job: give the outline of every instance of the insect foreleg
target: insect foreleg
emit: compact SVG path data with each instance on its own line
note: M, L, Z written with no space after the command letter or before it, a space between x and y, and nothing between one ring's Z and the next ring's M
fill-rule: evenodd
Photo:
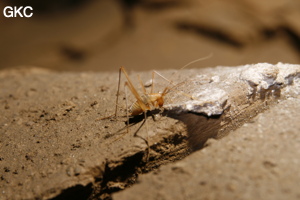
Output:
M151 89L151 93L153 93L154 89L154 77L155 73L156 72L152 71L152 79L151 83L152 81Z

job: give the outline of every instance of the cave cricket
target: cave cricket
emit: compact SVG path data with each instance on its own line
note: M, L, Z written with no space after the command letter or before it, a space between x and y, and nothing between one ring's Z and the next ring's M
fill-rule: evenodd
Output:
M169 92L173 90L182 94L190 98L190 99L194 99L193 97L181 91L174 89L185 82L183 82L176 84L170 78L168 79L155 70L152 71L152 76L149 88L151 85L150 93L148 93L139 75L138 74L138 79L142 89L143 93L142 95L139 94L136 88L133 84L127 72L123 66L119 68L119 73L118 88L117 92L116 99L115 113L108 117L101 118L100 120L111 118L118 118L119 100L120 92L121 78L122 72L125 76L126 80L124 84L125 95L126 107L126 113L127 123L126 127L127 131L126 133L129 133L129 121L130 117L138 116L143 114L144 118L143 122L138 130L146 123L147 137L146 141L148 148L148 153L147 158L149 158L150 149L149 145L149 141L148 126L146 121L147 117L147 112L157 109L163 110L164 98ZM163 79L168 82L168 85L164 88L162 92L154 93L154 78L156 74ZM127 89L125 88L129 88L130 92L135 96L136 101L129 106L128 107ZM208 56L200 58L189 63L180 68L181 70L194 63L200 61L210 58L212 54L208 55ZM174 73L171 77L175 75ZM118 140L119 138L115 139ZM135 135L136 137L136 132Z

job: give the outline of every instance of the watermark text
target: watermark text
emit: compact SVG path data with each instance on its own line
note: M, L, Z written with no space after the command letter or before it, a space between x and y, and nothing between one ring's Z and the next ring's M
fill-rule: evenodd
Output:
M17 17L24 17L28 18L32 17L33 13L33 8L30 6L24 6L26 7L20 6L21 7L13 6L15 7L10 6L6 6L3 11L4 16L8 18Z

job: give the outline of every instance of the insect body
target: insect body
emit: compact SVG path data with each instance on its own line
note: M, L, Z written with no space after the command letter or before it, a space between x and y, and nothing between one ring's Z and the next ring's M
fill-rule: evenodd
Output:
M151 91L151 93L147 93L145 88L140 78L139 78L143 91L143 95L138 94L138 93L132 83L124 67L121 67L119 72L121 75L121 71L124 74L127 80L125 83L125 88L128 87L133 95L135 96L136 100L129 108L127 111L131 116L135 116L157 108L161 108L163 106L164 102L164 96L170 91L169 87L167 87L161 92L157 93L153 93L153 90L154 84L152 84ZM118 105L118 100L120 83L120 79L119 78L118 94L117 92L116 108L115 115L117 115ZM152 77L153 80L154 76L155 73L161 76L161 75L154 71L153 70ZM127 103L127 98L126 99L126 105ZM126 95L127 96L127 92Z
M134 102L129 108L129 111L132 116L135 116L143 113L143 112L152 110L157 108L161 108L163 106L164 102L164 94L160 93L156 93L152 94L145 94L141 96L141 99L143 103L144 105L145 103L146 109L147 110L143 110L141 106L138 101Z
M129 108L129 112L131 116L135 116L140 114L144 112L144 111L138 102L138 101L134 102ZM142 101L145 105L146 110L150 110L151 109L148 102L148 97L142 96Z
M117 94L115 112L114 117L117 117L118 107L118 102L120 94L121 74L123 73L125 76L127 81L125 83L125 92L127 124L126 126L128 134L129 130L129 116L135 116L139 115L144 114L144 121L138 130L142 127L144 123L146 124L147 134L147 138L145 141L148 147L147 160L148 160L150 153L149 137L148 132L148 127L146 122L147 116L147 111L151 111L155 109L159 109L163 108L164 104L164 99L167 94L171 91L175 91L180 93L185 96L191 99L195 99L193 97L181 91L176 90L176 86L177 87L185 83L183 82L178 84L174 84L172 80L166 78L158 72L154 71L152 72L151 89L150 93L147 92L144 85L139 76L138 77L143 93L142 95L139 94L134 86L127 73L124 67L120 67L119 72L119 77ZM162 92L156 93L153 92L154 88L154 76L155 74L159 76L163 79L169 83ZM130 92L135 96L136 101L128 107L127 88L129 88ZM185 65L180 69L183 69L189 65L204 59L211 57L211 54L209 56L195 60ZM112 116L103 118L101 119L106 119L112 117ZM150 86L148 83L146 87ZM136 136L137 131L135 135Z
M141 77L138 77L143 90L144 95L140 95L135 88L132 83L124 67L120 67L119 74L118 90L117 94L116 103L115 113L115 117L117 116L118 106L118 102L119 94L121 79L121 74L122 72L125 76L127 80L125 83L125 88L128 87L133 95L135 96L136 100L128 109L127 100L127 92L126 95L126 113L128 118L128 111L131 116L135 116L144 113L145 115L145 121L146 119L146 112L154 109L163 107L165 95L169 93L172 89L176 91L176 89L174 89L182 83L176 85L171 81L163 76L159 73L155 71L152 72L151 88L151 92L147 93L145 88L140 78ZM168 82L169 82L169 86L168 86L164 88L163 92L156 93L153 93L154 85L154 75L156 74ZM213 55L211 54L206 57L195 60L187 64L180 69L182 69L196 62L210 58ZM179 92L186 96L190 98L192 99L194 98L189 95L187 95L180 91ZM172 88L168 87L172 85ZM126 93L126 88L125 91Z

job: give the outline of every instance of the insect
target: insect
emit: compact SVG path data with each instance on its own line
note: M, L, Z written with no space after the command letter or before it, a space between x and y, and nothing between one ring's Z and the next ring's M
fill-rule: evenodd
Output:
M148 93L139 75L138 79L140 83L143 93L142 95L139 94L132 82L127 72L124 67L119 67L119 77L117 94L115 112L113 116L102 118L103 119L115 117L116 119L119 106L120 87L121 83L121 74L125 74L126 80L124 85L125 87L126 113L127 121L127 132L129 132L129 118L140 115L144 114L144 120L140 127L145 123L147 131L147 138L146 142L148 147L148 157L149 155L149 142L148 127L146 122L147 116L147 111L152 111L156 109L163 109L164 102L165 96L173 90L174 90L192 99L193 97L181 91L177 91L176 88L177 87L185 82L183 82L176 84L170 78L168 79L156 71L152 71L151 88L150 92ZM154 76L157 75L163 79L168 82L167 86L161 92L155 93L154 90ZM128 107L127 88L129 88L130 92L135 96L136 101L129 106ZM212 55L211 53L210 55L193 61L183 66L180 70L196 62L210 58Z
M164 96L168 94L171 90L171 89L173 89L168 86L161 92L157 93L153 93L154 87L153 78L154 80L154 74L157 74L167 80L166 78L165 78L157 72L155 71L152 72L151 91L152 92L148 93L147 92L144 85L139 76L138 77L139 80L143 91L142 95L139 94L133 85L124 67L120 67L120 73L122 72L125 76L127 80L124 85L129 88L132 94L135 96L136 100L135 102L131 104L131 105L127 111L127 115L134 116L141 115L139 114L144 114L148 111L150 111L154 109L161 108L164 104ZM118 90L117 94L116 105L115 116L117 116L118 105L118 101L120 84L120 80L119 78ZM129 105L126 102L127 106ZM127 102L127 97L126 100Z

